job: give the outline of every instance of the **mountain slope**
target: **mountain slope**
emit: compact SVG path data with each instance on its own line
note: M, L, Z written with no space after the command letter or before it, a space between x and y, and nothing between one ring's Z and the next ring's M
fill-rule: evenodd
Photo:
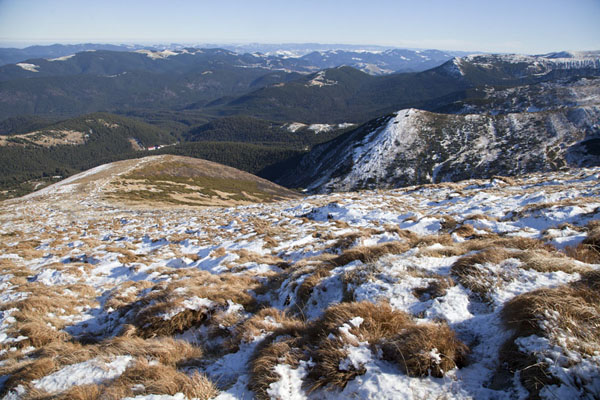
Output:
M43 46L36 45L23 48L0 48L0 65L11 64L30 59L37 58L49 58L53 59L67 56L84 51L104 50L119 51L131 51L142 46L129 46L106 44L85 43L85 44L66 45L58 44Z
M575 59L565 58L549 58L540 56L482 55L453 59L440 66L423 72L395 74L374 77L349 67L342 67L324 70L289 82L262 88L242 96L226 104L219 104L213 111L228 115L242 113L268 119L338 123L347 121L360 122L404 108L436 109L464 99L469 95L468 91L477 87L496 86L508 87L533 84L557 80L600 75L600 54L591 53Z
M157 145L174 143L178 140L169 133L156 127L135 119L103 113L95 113L81 116L56 123L39 126L33 131L23 133L0 136L0 197L19 195L32 190L27 181L36 180L35 185L42 185L53 181L53 176L63 177L98 165L103 163L136 156L139 151Z
M275 181L283 184L319 192L398 187L426 183L488 177L495 175L513 175L527 172L556 170L568 166L587 166L600 164L600 154L598 150L600 110L599 105L539 112L498 115L461 115L439 114L413 109L402 110L394 115L379 119L328 143L317 146L301 160L297 168Z
M600 235L600 168L532 174L508 180L475 180L402 189L312 196L288 201L229 207L157 207L153 201L132 205L104 200L85 185L103 192L102 182L129 169L104 167L57 186L55 192L0 202L0 358L0 396L6 399L47 398L227 399L462 399L501 400L528 398L596 399L600 397L600 333L597 326L600 319L600 253L597 246Z
M190 206L228 206L258 202L265 202L298 197L296 193L253 175L224 165L200 159L169 155L158 155L137 159L120 161L102 165L69 178L26 196L29 199L51 196L56 197L93 198L113 204L125 203L134 205L171 206L177 205Z
M565 78L526 85L520 85L508 88L504 87L492 88L486 86L469 89L462 93L459 99L429 110L443 113L462 114L472 114L485 113L494 115L498 114L543 111L566 107L588 106L597 104L600 97L600 77L596 76Z
M481 55L453 59L440 66L423 72L373 76L348 66L323 70L306 76L291 71L314 71L316 67L292 68L290 59L251 54L240 55L223 49L184 49L178 50L123 52L98 51L79 53L69 58L52 61L41 59L0 67L0 119L26 114L41 116L68 116L95 111L130 112L144 112L162 110L195 110L200 113L225 116L243 114L282 122L299 121L314 123L364 122L376 116L411 107L431 109L454 100L461 99L464 90L487 85L512 86L537 83L556 79L600 75L600 58L597 53L588 53L571 58L551 56Z

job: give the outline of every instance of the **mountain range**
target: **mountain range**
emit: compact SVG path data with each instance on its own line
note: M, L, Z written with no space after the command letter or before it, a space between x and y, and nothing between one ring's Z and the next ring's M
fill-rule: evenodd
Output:
M223 49L178 48L173 50L139 49L132 51L94 50L52 59L35 59L0 67L0 132L5 136L0 147L0 161L4 162L2 186L13 194L23 192L22 183L49 184L48 176L67 175L104 162L147 155L149 151L207 158L255 173L284 185L318 191L387 187L553 169L597 163L600 52L561 52L535 56L484 54L450 58L451 54L434 51L389 50L385 51L331 50L308 53L298 57L279 54L238 53ZM348 65L344 62L370 63L416 57L420 60L439 58L440 65L418 72L370 74ZM104 145L85 136L89 129L106 133ZM74 142L64 141L65 131L79 132ZM121 129L108 129L112 123ZM85 121L96 121L94 127Z

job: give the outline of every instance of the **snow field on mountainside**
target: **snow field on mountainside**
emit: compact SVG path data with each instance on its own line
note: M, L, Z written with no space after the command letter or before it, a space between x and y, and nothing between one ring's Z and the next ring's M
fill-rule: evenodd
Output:
M581 170L410 187L401 189L310 196L300 200L225 208L129 208L70 192L54 192L0 205L0 397L7 399L61 397L161 399L208 398L229 399L258 398L457 398L510 399L538 395L543 398L568 397L594 398L600 396L600 343L596 331L600 317L598 293L600 260L600 169Z

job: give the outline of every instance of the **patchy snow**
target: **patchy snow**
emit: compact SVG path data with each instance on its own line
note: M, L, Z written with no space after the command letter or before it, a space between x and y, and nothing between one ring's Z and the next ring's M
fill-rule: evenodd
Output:
M326 71L320 71L315 75L313 79L308 82L305 86L308 87L321 87L337 85L339 83L336 81L327 79L326 76Z
M161 59L165 59L169 57L179 55L180 53L166 49L161 51L155 51L147 50L141 49L143 50L136 50L135 52L139 53L144 54L149 58L153 59L154 60Z
M311 124L307 129L312 131L316 134L324 132L328 132L332 130L333 130L333 126L332 126L328 124Z
M39 72L39 70L40 66L34 64L26 63L17 63L16 65L23 69L27 71L34 72Z
M303 378L308 374L305 361L301 361L299 366L295 369L285 364L280 364L275 367L274 371L280 375L280 380L271 384L266 392L274 399L299 400L308 399L302 388Z
M188 396L187 398L183 393L177 393L174 395L158 395L154 394L148 395L140 395L132 397L128 397L122 399L124 400L188 400Z
M18 328L19 307L38 290L57 302L86 300L71 307L52 308L43 313L43 320L75 342L112 340L125 325L136 324L137 301L161 301L156 288L173 285L174 306L159 316L161 323L186 310L206 310L207 319L174 334L173 338L209 348L218 355L198 362L184 372L200 371L220 387L219 400L253 398L247 384L253 380L248 368L254 353L272 331L286 326L269 315L261 327L238 343L228 344L239 328L255 311L241 300L217 298L230 289L242 299L251 296L249 303L280 310L312 322L318 319L328 307L346 301L388 302L393 309L407 312L416 324L445 322L470 349L468 366L445 371L444 378L407 376L398 365L385 361L374 344L362 342L351 333L366 322L361 317L351 317L331 335L331 340L343 340L347 356L340 361L339 370L365 370L340 390L328 387L305 393L313 360L301 361L297 368L280 361L273 369L279 378L267 388L270 396L283 399L388 398L445 398L510 399L528 397L517 376L512 374L503 387L491 385L500 363L498 353L512 334L500 320L501 307L516 296L541 288L551 288L577 281L582 275L563 271L541 272L525 268L518 258L476 265L479 270L495 279L483 299L458 282L451 266L464 255L477 251L459 248L471 242L522 237L534 238L565 252L565 247L579 245L588 235L586 224L600 219L600 167L514 177L508 184L500 178L396 189L308 196L302 199L227 208L132 208L103 200L94 179L112 171L106 166L66 180L74 191L49 190L40 195L0 203L0 233L2 237L0 300L4 309L0 313L0 356L27 360L36 350ZM599 356L581 356L541 337L519 338L519 346L553 362L550 371L561 383L542 390L541 396L598 397ZM31 383L35 387L55 394L78 384L108 382L121 374L132 362L132 356L123 355L67 365ZM420 245L377 257L331 265L326 262L361 246L381 246L389 242L408 243L413 235L424 240ZM216 295L195 293L190 279L212 285L231 278L230 287L220 289ZM319 267L322 274L302 300L297 290ZM466 236L447 224L451 217L458 227L471 225L477 237ZM439 293L419 293L435 282L449 282L447 288ZM444 358L440 348L430 348L423 354L435 363ZM183 394L133 396L137 399L180 399ZM27 387L11 387L6 398L24 397ZM579 268L593 270L600 266L578 262ZM385 134L395 138L394 126Z
M216 304L211 300L204 298L200 298L195 296L188 299L183 300L180 307L177 307L166 312L158 315L160 317L164 320L169 320L178 314L186 310L187 309L195 311L198 311L202 309L208 309L212 308Z
M301 123L297 122L293 122L287 125L287 130L293 133L294 133L299 130L304 128L308 125Z
M129 356L117 356L112 361L108 362L99 359L95 359L67 366L60 370L37 380L31 381L34 387L51 393L63 391L73 386L77 385L96 384L113 379L121 375L129 366L133 362L133 357Z
M46 60L52 62L57 61L65 61L71 58L75 57L75 54L70 54L72 55L68 55L55 58L48 59Z

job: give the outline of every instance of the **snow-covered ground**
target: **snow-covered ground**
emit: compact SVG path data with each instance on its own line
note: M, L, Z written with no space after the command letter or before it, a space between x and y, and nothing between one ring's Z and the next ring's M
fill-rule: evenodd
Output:
M87 193L59 190L0 203L0 396L9 399L88 392L108 396L119 388L121 397L144 399L182 399L187 398L248 399L257 395L279 399L323 399L346 398L399 399L451 398L496 399L528 398L528 390L520 371L507 370L503 347L513 342L522 354L538 360L552 380L537 389L541 398L598 398L600 394L600 343L582 342L574 332L553 330L551 322L560 320L560 310L551 310L544 326L525 337L509 327L503 317L504 306L519 296L543 288L560 290L599 270L600 265L581 262L567 256L598 228L600 217L600 168L527 175L522 178L479 180L398 189L312 196L300 200L226 208L129 208ZM333 305L364 302L389 305L395 314L406 313L410 329L449 329L469 350L464 363L453 357L451 369L407 374L407 366L391 361L383 342L369 342L367 315L351 315L319 340L312 337ZM319 375L323 344L342 343L340 361L332 367L347 378L342 388ZM408 360L417 356L436 367L451 356L434 346L404 354ZM458 265L486 252L500 254L469 264L470 274L461 274ZM267 360L266 351L279 344L289 350ZM207 382L194 372L207 377L220 393L196 389ZM151 383L161 370L161 380L173 379L171 387ZM260 373L260 361L272 366Z

